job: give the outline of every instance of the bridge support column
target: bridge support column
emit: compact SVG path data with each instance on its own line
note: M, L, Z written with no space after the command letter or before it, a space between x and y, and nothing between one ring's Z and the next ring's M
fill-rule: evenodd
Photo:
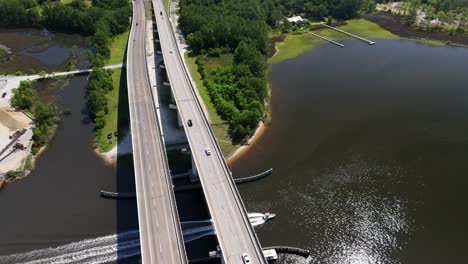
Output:
M178 110L177 109L178 124L178 125L180 129L183 125L183 121Z
M191 181L195 181L195 179L198 180L199 178L198 172L193 158L193 154L191 159L192 161L192 169L191 178L190 176Z

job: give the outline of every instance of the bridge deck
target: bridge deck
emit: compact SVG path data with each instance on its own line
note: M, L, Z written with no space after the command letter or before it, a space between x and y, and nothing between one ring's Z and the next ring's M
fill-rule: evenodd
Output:
M133 1L133 18L127 50L127 80L133 151L140 234L142 263L187 263L187 259L171 180L167 164L166 155L152 94L147 68L145 43L146 23L144 1Z

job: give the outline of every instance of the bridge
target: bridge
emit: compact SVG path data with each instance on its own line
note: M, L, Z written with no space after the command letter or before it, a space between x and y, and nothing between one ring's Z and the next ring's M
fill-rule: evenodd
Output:
M142 263L187 263L182 230L178 214L159 118L157 112L157 98L151 86L146 54L146 35L145 1L137 0L133 2L133 16L127 51L127 80L135 175L137 204L139 220ZM198 174L214 228L212 232L217 236L223 263L239 263L246 252L252 263L266 263L260 244L247 216L247 212L216 140L195 90L191 82L178 48L177 43L162 0L152 0L154 15L156 21L165 67L181 125L186 133L192 156L195 174ZM207 155L205 151L208 147L213 154ZM192 120L192 127L187 125L188 119Z
M140 234L141 258L143 263L188 263L187 258L169 170L160 126L149 78L146 59L146 30L145 3L141 0L133 1L133 16L127 49L127 77L128 95L135 175L137 203Z
M259 241L247 216L246 210L221 151L217 143L196 91L192 84L177 44L177 39L162 0L152 0L154 13L167 75L180 119L188 139L193 159L212 220L219 244L224 263L239 263L244 253L248 254L252 263L266 263ZM211 155L206 154L206 148L211 150ZM188 120L192 120L192 126L188 126Z

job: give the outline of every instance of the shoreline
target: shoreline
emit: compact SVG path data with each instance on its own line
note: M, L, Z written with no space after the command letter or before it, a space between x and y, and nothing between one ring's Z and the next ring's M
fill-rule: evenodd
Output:
M378 25L385 30L390 32L402 38L407 38L412 40L423 41L440 41L446 45L462 47L468 47L468 33L466 32L462 34L449 35L447 32L442 32L436 31L432 32L419 30L411 26L404 25L400 20L400 17L390 13L380 11L370 14L363 14L358 17L374 23Z
M250 137L247 143L248 144L242 145L233 152L230 156L226 158L226 161L228 165L232 165L230 164L235 161L241 157L245 154L245 152L249 150L251 146L255 145L257 142L263 135L266 131L268 126L264 123L266 122L260 121L252 137Z
M132 144L131 134L129 130L123 137L123 139L119 142L113 148L106 152L101 152L98 148L94 148L94 151L97 156L103 160L106 165L112 165L112 166L116 165L117 160L118 156L128 155L133 153Z
M416 41L424 41L430 43L430 41L440 41L449 46L462 47L468 48L468 34L457 36L460 39L465 41L453 42L441 38L450 36L441 32L422 32L408 26L402 24L396 16L386 13L379 12L371 14L364 14L354 19L363 19L376 24L384 30L389 32L401 38L407 38ZM247 144L241 145L229 156L226 159L227 164L230 165L239 159L249 151L250 147L256 144L266 131L268 126L266 123L269 123L273 117L270 109L269 108L266 118L267 122L261 121L253 134L248 140ZM298 33L296 32L290 32L277 36L270 37L271 48L270 46L267 62L268 68L266 73L270 73L272 64L280 63L284 60L275 61L270 61L284 49L279 50L275 43L280 43L285 41L287 35L293 35ZM269 105L271 98L271 84L269 84L269 97L265 105ZM298 54L299 55L313 50L315 46ZM382 20L382 17L388 20L386 25ZM392 39L383 37L379 39ZM270 82L270 78L268 76L268 83ZM401 29L396 31L394 28Z
M271 94L271 85L268 81L268 100L265 101L265 108L269 111L266 114L265 120L261 120L257 126L252 136L248 139L247 144L242 145L235 150L231 155L226 158L226 163L229 165L241 157L249 150L251 146L255 145L259 139L263 136L267 129L270 123L272 118L270 106ZM270 73L270 66L267 72Z

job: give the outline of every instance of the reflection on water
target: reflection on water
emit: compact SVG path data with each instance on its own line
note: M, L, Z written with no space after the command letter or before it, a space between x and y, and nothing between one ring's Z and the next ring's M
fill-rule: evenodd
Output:
M53 45L55 46L50 47L43 51L39 52L33 52L29 50L31 49L27 49L21 52L22 55L27 55L39 60L48 66L52 66L57 67L62 65L67 61L69 57L71 52L70 53L69 47L64 47L57 45Z
M269 211L278 214L274 221L256 229L263 246L286 245L309 249L312 263L457 263L468 257L465 249L468 244L468 212L463 209L468 198L465 186L467 186L468 126L468 50L459 48L435 47L411 41L382 40L372 47L358 41L348 40L343 50L330 45L323 45L297 58L274 66L271 73L272 85L271 107L273 119L265 133L244 156L231 163L235 177L250 176L273 166L274 174L255 183L240 186L240 190L249 211Z

